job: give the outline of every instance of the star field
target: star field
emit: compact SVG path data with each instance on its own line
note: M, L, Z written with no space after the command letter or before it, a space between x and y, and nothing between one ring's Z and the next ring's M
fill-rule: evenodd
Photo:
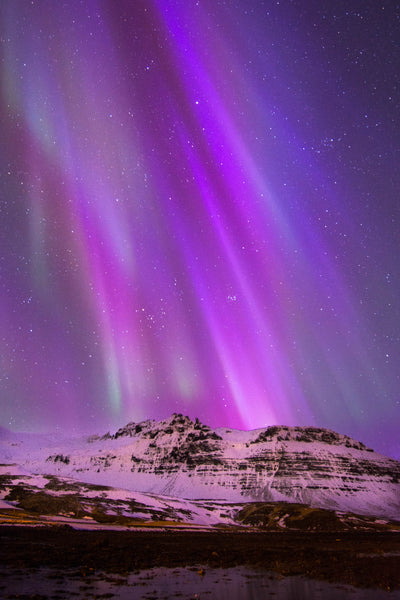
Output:
M400 458L398 431L400 411L400 288L399 277L400 217L399 46L400 6L397 2L311 1L112 0L3 0L0 6L1 95L0 188L0 424L18 430L101 431L146 418L163 418L176 410L212 425L249 429L272 424L319 425L350 435L384 453Z

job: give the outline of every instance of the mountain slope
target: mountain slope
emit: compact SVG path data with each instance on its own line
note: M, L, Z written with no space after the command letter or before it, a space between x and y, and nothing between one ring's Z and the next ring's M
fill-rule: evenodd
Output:
M18 462L27 472L63 475L91 483L111 485L129 490L166 495L190 499L217 499L232 502L294 502L322 508L400 519L400 463L376 453L351 438L328 430L309 427L273 427L247 432L222 428L215 430L181 415L176 414L161 422L147 421L129 424L115 433L78 440L52 443L30 447L22 441L3 440L0 444L0 462Z

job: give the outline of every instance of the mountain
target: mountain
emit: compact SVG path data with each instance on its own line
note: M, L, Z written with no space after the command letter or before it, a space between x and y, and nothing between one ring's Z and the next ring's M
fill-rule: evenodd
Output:
M203 499L224 501L228 503L260 503L285 502L309 505L315 507L400 520L400 462L380 455L349 437L321 428L275 426L252 431L241 431L222 428L214 430L197 420L193 421L180 414L176 414L161 422L149 421L128 424L114 433L77 440L44 442L30 446L22 441L0 440L0 463L16 463L28 473L57 475L97 485L102 484L136 492L196 500Z

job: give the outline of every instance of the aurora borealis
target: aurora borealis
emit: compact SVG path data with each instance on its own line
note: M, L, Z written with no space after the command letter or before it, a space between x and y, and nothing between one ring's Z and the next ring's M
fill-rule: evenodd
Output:
M1 92L0 251L0 425L17 430L107 431L130 421L165 417L176 410L211 425L249 429L272 424L319 425L350 435L382 452L400 458L398 431L400 411L400 265L399 4L392 2L202 0L3 0L0 5Z

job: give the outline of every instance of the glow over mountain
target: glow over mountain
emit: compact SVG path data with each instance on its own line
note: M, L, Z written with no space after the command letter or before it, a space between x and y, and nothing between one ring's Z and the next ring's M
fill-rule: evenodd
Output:
M399 2L367 0L234 0L0 0L0 424L15 431L85 433L119 427L130 420L162 419L177 410L215 426L249 429L279 424L325 427L345 432L390 456L399 458L400 384L399 163Z

